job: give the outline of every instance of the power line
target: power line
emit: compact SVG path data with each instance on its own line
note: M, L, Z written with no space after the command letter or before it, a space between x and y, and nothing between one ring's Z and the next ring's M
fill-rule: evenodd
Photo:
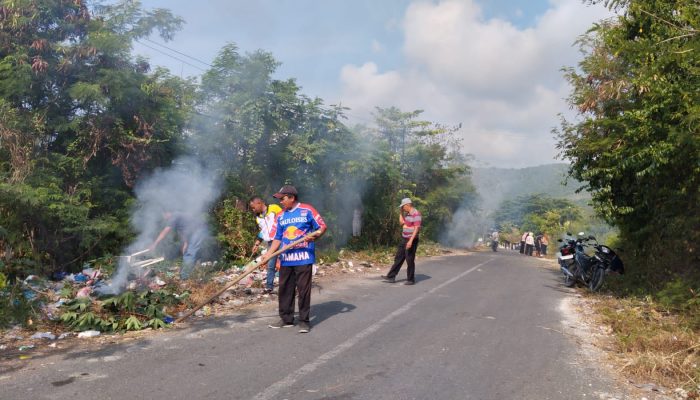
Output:
M201 71L206 72L206 69L204 69L172 55L153 47L146 44L138 40L135 41L143 46L153 50L164 55L172 58L183 63Z
M169 47L165 45L151 40L147 38L142 39L145 40L151 43L183 56L198 62L207 66L208 67L213 68L213 66L208 63L203 61L199 59L184 53Z

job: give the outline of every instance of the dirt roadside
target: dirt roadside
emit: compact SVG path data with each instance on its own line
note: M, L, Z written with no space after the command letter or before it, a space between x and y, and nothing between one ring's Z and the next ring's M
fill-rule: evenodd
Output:
M595 373L609 378L632 395L623 396L612 393L600 393L600 400L618 400L627 399L650 400L684 400L688 398L682 390L665 388L653 382L635 382L621 373L622 367L622 361L615 352L612 343L616 340L610 327L600 322L600 318L596 313L595 303L597 294L593 294L582 288L565 288L562 284L562 290L570 292L570 296L564 297L558 307L562 317L561 325L562 329L560 333L569 337L577 343L573 362L595 367ZM555 259L543 259L543 268L554 271L560 271Z

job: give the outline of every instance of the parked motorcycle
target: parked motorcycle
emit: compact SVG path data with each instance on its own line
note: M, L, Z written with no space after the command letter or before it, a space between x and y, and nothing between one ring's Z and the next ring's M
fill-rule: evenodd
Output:
M574 258L575 252L576 252L577 240L572 238L570 233L567 233L567 237L563 239L558 239L558 242L562 243L559 249L558 258L559 265L564 277L564 285L567 287L573 287L576 283L576 275L578 271Z
M616 253L609 247L605 245L599 244L594 236L585 237L584 233L580 232L578 238L574 239L570 233L567 233L568 237L564 240L559 240L562 244L558 258L561 270L564 275L564 285L568 287L572 287L578 282L588 287L591 291L595 291L599 290L603 283L605 275L609 273L615 273L624 274L624 266L622 261ZM596 250L592 256L585 253L585 247L592 247Z

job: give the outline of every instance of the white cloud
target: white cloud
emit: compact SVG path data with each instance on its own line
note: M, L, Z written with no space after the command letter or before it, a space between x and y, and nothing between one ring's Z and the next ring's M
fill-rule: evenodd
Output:
M552 162L556 152L550 130L558 124L557 113L568 111L564 100L569 90L560 70L562 66L574 66L581 56L572 43L596 21L611 15L605 8L584 5L578 0L552 0L550 7L530 28L521 29L504 19L485 19L478 4L472 0L445 0L438 2L414 2L407 8L403 21L405 65L395 70L381 71L381 66L369 61L362 66L346 65L341 70L342 99L355 113L364 114L379 106L397 106L405 110L424 109L426 118L448 124L463 123L462 133L466 150L481 160L495 165L520 166Z
M380 53L384 51L383 47L380 42L375 39L373 39L371 43L371 49L373 53Z

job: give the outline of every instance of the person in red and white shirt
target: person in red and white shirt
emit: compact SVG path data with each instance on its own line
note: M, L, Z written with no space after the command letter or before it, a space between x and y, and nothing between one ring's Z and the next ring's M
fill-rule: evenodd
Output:
M402 240L397 249L393 265L387 274L382 276L385 282L393 283L405 260L407 264L407 279L404 285L411 285L415 284L415 256L419 241L419 232L421 227L422 219L420 212L414 207L410 198L403 198L399 207L401 208L400 221L402 228Z

